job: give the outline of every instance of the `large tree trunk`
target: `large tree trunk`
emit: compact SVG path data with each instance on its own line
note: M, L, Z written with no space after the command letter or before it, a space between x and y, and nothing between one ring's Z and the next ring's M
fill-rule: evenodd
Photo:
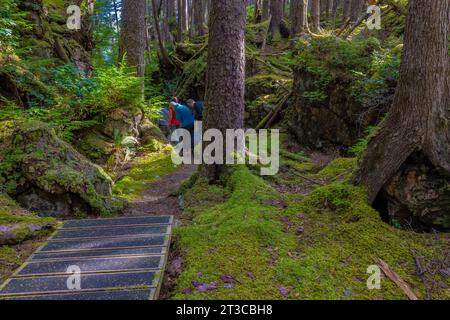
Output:
M291 32L293 37L308 31L308 0L291 0L291 14L292 28Z
M437 0L431 5L428 0L410 0L404 38L404 46L398 86L392 108L376 137L371 140L364 158L361 164L360 174L362 183L367 186L370 202L373 203L382 190L399 170L403 164L415 154L422 154L436 169L447 173L447 183L450 175L450 125L449 112L450 100L449 96L450 90L449 72L448 41L450 26L450 0Z
M146 27L145 18L146 8L146 4L145 0L123 0L121 36L120 43L120 61L126 56L126 60L129 66L136 67L136 73L138 77L143 77L145 73L145 65L146 33L145 29Z
M203 0L192 0L193 2L193 19L194 33L193 31L194 36L200 36L204 35L205 32L204 27L204 11Z
M320 0L311 0L312 2L312 30L316 32L319 31L320 31Z
M282 0L271 0L270 3L270 8L271 20L269 28L269 32L272 36L273 37L278 37L280 34L280 27L282 22L283 16L283 4Z
M224 133L229 129L236 129L243 128L244 124L245 58L245 40L246 0L234 0L220 1L216 0L212 2L210 17L207 68L206 95L205 100L205 129L217 129ZM203 172L212 180L217 180L225 171L225 165L212 165L203 167Z

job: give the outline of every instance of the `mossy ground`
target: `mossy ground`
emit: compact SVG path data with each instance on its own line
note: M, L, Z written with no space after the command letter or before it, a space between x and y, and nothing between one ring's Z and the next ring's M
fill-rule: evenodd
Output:
M0 284L22 264L26 259L39 245L39 241L35 240L48 235L51 233L56 225L56 221L52 218L41 218L26 210L21 208L8 196L0 193L0 226L4 228L14 228L13 234L6 236L0 229ZM9 246L5 245L5 241L9 244L15 244L20 243L20 245ZM43 227L39 231L37 227ZM28 239L34 239L29 241L24 241Z
M376 259L382 259L409 284L419 298L427 299L427 289L433 299L441 298L449 299L450 280L438 272L419 276L416 268L415 257L420 257L426 266L445 262L445 252L449 252L449 235L426 235L396 229L382 221L379 214L367 204L365 190L350 184L349 178L356 167L356 159L337 159L320 172L310 174L311 178L319 179L328 185L317 188L308 195L290 194L280 194L245 167L235 169L224 186L211 186L199 179L185 194L187 208L186 215L192 218L192 223L176 230L176 246L185 258L184 269L179 278L173 299L384 299L407 299L406 295L392 281L383 277L380 290L367 289L368 267L376 264ZM202 283L218 282L218 289L203 293L195 290L194 281ZM227 274L236 280L232 289L225 289L220 277ZM192 293L181 293L186 288L193 289ZM280 203L289 205L284 208Z
M0 193L0 225L5 230L0 230L0 245L7 244L14 244L19 243L25 240L49 234L56 225L56 220L52 218L42 218L20 207L9 196Z
M13 246L0 246L0 285L2 285L13 272L22 265L25 261L38 247L42 245L40 238L35 239L23 242L19 245Z
M125 198L130 201L136 200L146 189L160 177L167 175L175 171L178 168L173 163L171 158L172 146L167 146L160 151L153 153L145 153L134 162L133 167L113 186L113 192L118 195Z

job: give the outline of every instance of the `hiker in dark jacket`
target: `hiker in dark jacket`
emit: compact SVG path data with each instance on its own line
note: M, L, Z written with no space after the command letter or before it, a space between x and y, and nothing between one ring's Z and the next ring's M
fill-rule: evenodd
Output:
M204 106L203 102L199 101L196 102L195 100L191 99L190 98L187 102L187 104L193 114L196 121L201 121L203 120L203 116Z

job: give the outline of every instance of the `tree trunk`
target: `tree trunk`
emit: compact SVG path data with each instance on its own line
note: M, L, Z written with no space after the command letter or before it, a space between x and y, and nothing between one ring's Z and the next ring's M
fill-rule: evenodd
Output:
M330 15L333 4L333 0L325 0L325 20L328 22L330 18Z
M224 133L229 129L236 129L243 128L244 124L245 58L245 40L246 0L229 0L225 1L212 1L210 16L206 87L205 108L205 129L217 129ZM218 180L225 170L225 165L212 165L203 167L203 173L212 180Z
M253 20L254 23L258 23L258 18L260 15L261 8L261 4L260 0L255 0L254 9L255 7L254 11L254 15Z
M271 19L269 28L269 32L273 38L280 36L280 27L282 22L283 16L283 4L282 0L271 0L270 3L270 13L272 18Z
M345 25L347 21L350 17L351 13L351 1L353 0L344 0L343 9L343 18L342 25Z
M371 140L361 165L360 177L363 184L367 186L370 202L373 203L382 189L412 154L418 152L423 154L437 169L441 169L450 174L450 122L449 118L450 94L448 43L448 39L450 27L450 0L444 0L434 1L432 6L428 0L410 0L404 38L404 46L398 86L392 108L376 137Z
M145 30L146 26L145 18L146 8L146 4L145 0L123 0L121 36L120 45L120 52L119 56L121 61L125 56L128 65L136 68L136 73L138 77L143 77L145 73L145 64L146 34Z
M356 23L356 22L362 13L362 5L363 7L364 0L352 0L351 5L351 13L350 17L352 24Z
M187 16L188 18L187 9L187 1L189 0L177 0L178 14L178 41L182 41L183 39L183 34L188 31Z
M205 32L204 27L204 10L203 1L201 0L192 0L193 2L193 14L194 36L200 36L204 35Z
M293 37L308 31L308 0L291 0L291 14L292 28L291 32Z
M176 14L177 0L167 0L166 7L167 19L168 29L170 37L170 41L171 39L173 42L175 32L176 30Z
M320 31L320 0L311 0L312 2L312 30L315 32Z
M337 13L340 2L340 0L335 0L333 1L332 12L332 25L333 29L337 27L336 26Z
M261 0L263 1L262 12L262 20L265 21L269 19L270 1L271 0Z
M159 20L159 15L156 0L151 0L152 4L152 8L154 19L154 26L156 31L158 43L160 51L160 54L162 62L165 66L169 66L170 64L170 60L162 37Z

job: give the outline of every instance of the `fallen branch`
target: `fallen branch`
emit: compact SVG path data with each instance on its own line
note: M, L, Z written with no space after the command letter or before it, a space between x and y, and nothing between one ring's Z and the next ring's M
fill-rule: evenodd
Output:
M286 96L283 96L279 101L273 110L271 110L267 116L257 125L255 129L259 130L263 128L267 128L275 120L285 103L292 93L293 92L289 92Z
M392 270L386 262L381 259L377 259L376 261L378 265L389 279L390 279L407 295L410 300L418 300L417 296L414 293L406 282L396 273Z
M355 30L366 20L371 16L371 13L366 13L358 19L350 29L349 31L344 38L348 38L354 31ZM382 0L381 0L378 5L379 6L383 5L384 1ZM389 10L390 9L386 10L389 11Z
M348 18L343 26L338 32L336 35L338 37L342 34L343 30L344 32L345 30L350 23L350 18Z
M291 160L298 161L311 162L311 159L295 154L292 153L284 150L280 150L280 155L281 155L286 158Z
M265 124L264 128L266 128L266 129L270 127L278 117L281 111L289 98L292 94L292 92L289 92L280 102L275 110L273 114L266 124Z

